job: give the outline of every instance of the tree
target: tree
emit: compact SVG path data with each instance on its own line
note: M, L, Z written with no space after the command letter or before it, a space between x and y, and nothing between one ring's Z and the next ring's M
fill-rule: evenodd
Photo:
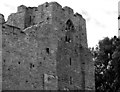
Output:
M115 36L114 37L110 39L111 38L105 37L104 39L99 41L98 46L95 47L97 48L92 48L91 50L94 57L95 67L95 76L96 92L117 92L120 88L120 39Z

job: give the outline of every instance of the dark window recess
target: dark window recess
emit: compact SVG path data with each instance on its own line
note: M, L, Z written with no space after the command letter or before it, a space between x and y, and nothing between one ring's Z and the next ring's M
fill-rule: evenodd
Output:
M81 34L84 35L84 33Z
M71 42L71 38L69 36L65 36L65 41L67 42Z
M5 28L5 26L2 26L2 28Z
M46 48L46 51L49 55L49 48Z
M30 17L30 24L32 20L31 17L30 15Z
M49 5L49 3L47 1L45 7L48 7Z
M79 38L79 36L76 36L76 38Z
M4 58L3 60L4 64L6 61Z
M34 66L34 64L30 63L30 68L33 68Z
M51 18L47 17L47 21L48 20Z
M120 16L117 18L120 19Z
M43 89L45 85L44 80L45 82L44 76L45 78L44 73L41 77L42 81L42 85Z
M40 65L42 65L42 62L39 62Z
M20 62L19 60L18 64L22 63Z
M33 64L32 67L35 67Z
M87 55L88 54L84 55L87 56Z
M71 57L70 59L70 66L72 64Z
M73 83L73 79L70 75L70 85L74 84Z
M75 49L75 53L74 51L75 55L79 56L78 55L78 52L76 48Z
M9 71L12 69L8 68Z
M85 64L85 62L82 62L82 64Z
M29 24L28 26L33 25L33 16L28 17L30 18L29 21L28 25Z
M69 19L66 23L66 30L74 31L74 26L71 20Z
M27 83L28 83L28 80L24 81Z

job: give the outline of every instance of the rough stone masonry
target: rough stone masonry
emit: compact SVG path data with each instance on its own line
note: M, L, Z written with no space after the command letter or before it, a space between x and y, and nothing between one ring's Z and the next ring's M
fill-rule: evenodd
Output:
M19 6L16 13L10 14L7 21L4 20L4 16L0 13L0 28L2 32L2 90L83 90L87 90L91 91L95 90L94 69L94 65L90 51L88 49L86 31L86 22L84 18L80 14L76 13L74 15L73 9L67 6L62 8L62 6L56 2L51 2L49 3L47 2L37 7L27 7L23 5Z

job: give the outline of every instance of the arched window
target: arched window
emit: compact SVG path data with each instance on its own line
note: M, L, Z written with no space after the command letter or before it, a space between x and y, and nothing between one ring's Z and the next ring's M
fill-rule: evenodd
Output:
M74 31L74 27L73 22L69 19L66 23L66 30L69 31Z
M65 32L66 30L65 42L69 43L72 42L72 35L74 31L75 31L74 26L71 20L69 18L66 23L66 25Z

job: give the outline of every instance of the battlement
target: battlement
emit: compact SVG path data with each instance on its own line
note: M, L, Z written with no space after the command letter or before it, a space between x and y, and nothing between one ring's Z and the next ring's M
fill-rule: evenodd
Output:
M4 15L2 14L0 14L0 24L3 24L5 22Z
M88 47L87 41L86 37L87 39L86 32L86 22L84 18L78 13L74 13L73 9L69 8L71 7L66 6L62 8L62 6L56 2L51 2L49 3L47 2L43 4L38 6L39 7L27 7L23 5L18 6L18 12L16 13L14 13L9 16L7 21L6 24L9 25L17 27L23 30L24 29L30 26L38 24L42 22L45 22L50 24L54 24L56 27L57 28L62 28L62 25L63 27L65 23L69 18L72 21L77 31L80 32L81 38L80 38L81 43L84 47ZM80 26L82 27L79 27Z
M51 18L51 19L58 14L54 15L56 13L61 13L66 15L70 14L72 17L74 14L73 8L72 10L71 8L66 6L62 8L62 6L56 2L51 2L49 3L47 2L43 4L38 6L39 7L27 7L23 5L18 6L17 12L9 16L7 24L13 26L19 27L19 28L23 29L27 27L33 25L31 24L36 24L43 20L44 18L44 22L46 18L47 22L50 20L48 20L47 20L49 16L49 19ZM23 24L25 25L21 25L21 23ZM22 17L22 21L21 19ZM65 14L66 13L68 14ZM30 23L31 22L33 23Z
M66 6L62 8L65 9L63 10L69 14L74 14L74 13L73 9L67 6Z
M19 7L18 5L17 12L26 12L27 11L27 7L24 5L20 5Z

